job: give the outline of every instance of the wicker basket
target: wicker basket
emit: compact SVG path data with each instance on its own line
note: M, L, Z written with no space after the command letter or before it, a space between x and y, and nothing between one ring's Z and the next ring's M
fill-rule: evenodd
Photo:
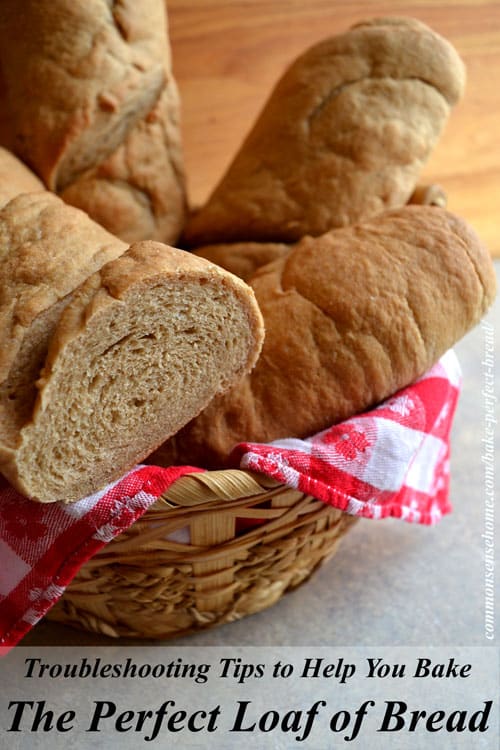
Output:
M49 612L48 618L79 628L113 637L168 638L238 619L271 606L286 592L304 582L318 566L334 554L339 540L356 519L315 499L256 474L237 469L188 475L176 481L139 521L107 545L81 568L61 599Z

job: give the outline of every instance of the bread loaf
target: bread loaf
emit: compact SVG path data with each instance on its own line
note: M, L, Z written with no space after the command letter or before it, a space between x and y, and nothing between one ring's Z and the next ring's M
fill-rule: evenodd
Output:
M224 242L255 241L264 242L293 242L308 234L318 236L332 228L355 223L389 208L405 205L415 187L420 169L438 140L451 108L462 94L465 77L464 66L452 45L421 22L407 18L381 18L354 26L347 32L314 45L295 61L277 84L258 119L206 204L193 214L186 227L185 242L192 247Z
M204 246L195 250L194 254L205 258L247 281L251 278L258 268L283 256L294 246L281 243L238 242ZM408 202L413 205L429 205L445 207L447 200L445 192L439 185L431 184L417 185Z
M172 76L164 0L145 0L111 3L101 0L78 3L64 0L26 0L21 13L17 2L6 0L0 6L0 104L3 111L0 132L1 141L31 166L47 187L86 212L125 241L150 238L173 243L183 226L185 210L185 193L178 119L179 101L175 82Z
M390 211L360 225L334 230L318 238L305 237L287 255L260 269L250 281L264 317L266 336L262 354L254 370L229 392L213 400L207 409L149 459L154 463L193 463L208 467L226 466L232 447L240 441L271 441L278 438L307 436L373 406L420 376L479 320L495 296L495 274L488 252L465 222L445 210L436 207L410 206Z
M59 194L66 202L87 212L93 219L128 243L146 239L160 240L169 243L175 242L183 229L187 209L184 185L184 172L179 132L178 107L178 95L173 78L151 112L133 128L121 146L103 162L93 169L89 170Z
M155 242L136 243L116 260L109 263L80 286L66 306L52 334L32 415L17 431L3 431L0 449L0 468L9 481L25 495L44 502L75 500L94 492L135 465L206 406L212 397L240 379L255 363L263 338L262 320L251 290L243 282L204 260Z

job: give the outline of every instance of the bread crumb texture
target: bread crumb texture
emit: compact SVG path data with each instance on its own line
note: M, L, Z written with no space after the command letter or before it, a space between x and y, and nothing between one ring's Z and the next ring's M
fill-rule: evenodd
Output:
M255 364L263 339L262 320L252 292L243 282L206 261L158 243L146 242L133 245L123 256L105 266L81 285L64 311L51 339L43 373L38 383L38 395L31 419L20 429L15 447L4 453L3 472L25 494L41 501L71 501L86 496L124 473L197 414L218 394L242 377Z

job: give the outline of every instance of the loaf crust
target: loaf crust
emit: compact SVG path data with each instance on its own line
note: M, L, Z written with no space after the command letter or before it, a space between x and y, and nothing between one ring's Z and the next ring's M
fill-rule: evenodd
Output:
M81 211L67 205L58 197L47 191L17 196L0 210L0 330L2 334L2 345L0 349L0 443L9 444L15 439L20 426L32 412L35 395L35 382L46 355L48 344L62 312L77 287L109 261L118 257L127 249L127 245L111 235Z
M421 22L405 18L381 18L355 26L346 33L326 40L312 47L295 61L277 84L258 119L206 204L193 214L186 227L185 242L191 247L224 242L253 241L292 242L308 234L317 236L332 228L355 223L389 208L405 205L414 188L420 170L438 139L452 106L463 93L465 78L464 66L452 45Z
M262 266L284 256L294 246L282 243L247 242L239 242L204 246L193 251L197 256L205 258L247 281ZM417 186L410 197L408 203L412 205L424 205L446 207L447 197L442 187L436 184L422 184Z
M104 0L87 0L84 4L67 0L25 0L21 14L18 1L6 0L0 6L0 53L8 106L13 126L15 150L36 172L51 190L61 190L85 169L97 163L119 145L128 130L149 111L158 97L164 80L162 57L164 42L163 4L155 0L144 0L140 3L128 2L109 3Z
M167 22L165 17L165 43L163 54L165 73L165 83L158 99L152 110L136 124L116 151L92 169L88 170L61 192L61 197L67 202L87 212L92 218L114 234L129 243L150 239L172 244L176 242L183 229L187 213L187 204L180 122L180 101L177 85L173 76Z
M185 181L180 136L178 93L175 83L172 78L153 110L134 127L123 144L109 157L95 168L87 172L61 192L61 197L68 203L87 212L93 219L128 243L149 239L172 243L177 240L184 226L187 208L185 192Z
M146 239L174 242L178 237L185 219L186 203L179 121L179 99L176 84L172 74L164 0L119 0L111 4L103 0L78 3L71 0L26 0L21 14L17 3L7 0L0 7L0 101L2 108L0 135L2 142L31 166L47 187L61 195L69 203L84 210L107 229L127 242Z
M495 295L495 273L488 253L467 223L442 208L410 206L383 214L363 224L334 230L318 238L305 237L288 255L260 269L250 281L265 319L266 337L262 353L255 370L228 393L214 400L207 409L150 459L154 463L193 463L208 467L226 466L231 449L240 441L267 441L287 437L305 437L373 406L419 377L481 318Z
M13 485L28 496L41 501L73 501L98 490L127 471L205 407L213 397L232 385L251 369L257 359L263 339L263 322L252 291L240 280L208 262L159 243L145 242L134 245L116 260L108 264L82 284L64 310L51 340L42 375L38 383L38 395L31 419L21 428L14 446L0 449L1 469Z

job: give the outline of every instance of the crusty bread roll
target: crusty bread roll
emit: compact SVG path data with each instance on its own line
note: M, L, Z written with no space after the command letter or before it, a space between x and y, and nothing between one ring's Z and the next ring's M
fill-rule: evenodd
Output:
M259 270L250 281L265 320L266 335L262 353L255 369L229 392L215 399L208 408L150 458L152 464L193 463L210 468L225 466L232 448L240 441L267 441L287 437L305 437L374 405L419 377L481 318L495 295L495 274L489 254L466 223L445 210L436 207L410 206L390 211L360 225L334 230L318 238L305 237L288 254Z
M415 187L420 169L436 144L452 106L463 93L465 77L464 65L452 45L421 22L407 18L383 18L356 25L344 34L326 40L312 47L296 60L279 81L258 119L206 204L194 212L185 229L185 243L192 247L225 242L251 241L292 242L308 234L317 236L335 227L348 225L370 217L388 208L405 205Z
M179 103L176 85L172 75L164 0L142 0L111 3L101 0L76 3L69 0L25 0L21 13L15 0L0 3L0 104L2 109L0 139L34 170L48 188L62 195L66 201L83 209L112 232L128 242L141 238L173 242L179 235L185 217L185 191L178 118Z
M0 147L0 208L7 204L11 199L22 193L28 193L45 190L44 185L25 164L18 159L10 152L6 149Z
M75 291L53 330L33 412L19 430L5 429L1 419L0 470L23 494L43 502L75 500L95 491L127 471L205 407L212 398L241 378L256 361L263 338L262 319L251 290L243 282L208 262L159 243L146 242L134 244L122 256L102 267ZM40 291L43 298L47 294L48 280Z

